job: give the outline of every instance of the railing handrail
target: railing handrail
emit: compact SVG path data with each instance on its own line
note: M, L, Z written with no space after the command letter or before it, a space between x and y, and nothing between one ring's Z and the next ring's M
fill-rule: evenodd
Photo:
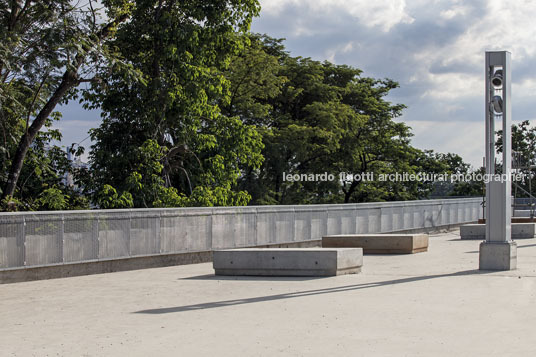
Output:
M473 200L481 200L481 197L468 197L465 198L413 200L405 201L364 202L360 203L321 204L282 205L266 205L244 206L228 206L206 207L184 207L162 208L138 208L116 209L67 210L49 211L31 211L9 212L0 212L0 218L7 216L42 215L75 215L80 214L84 215L118 213L168 212L179 211L187 212L206 211L217 214L224 211L236 210L253 211L273 210L312 209L332 208L334 209L343 208L352 209L357 207L360 208L380 208L383 206L405 206L418 205L425 202L432 204L440 204L446 202L465 202Z

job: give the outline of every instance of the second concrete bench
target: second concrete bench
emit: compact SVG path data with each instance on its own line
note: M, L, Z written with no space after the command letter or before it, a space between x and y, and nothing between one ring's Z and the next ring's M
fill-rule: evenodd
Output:
M375 254L409 254L428 251L428 234L345 234L343 235L331 235L322 237L322 247L328 248L339 247L358 247L363 248L364 253Z
M485 240L486 230L486 224L468 224L466 225L460 226L460 236L462 240ZM530 239L536 237L536 223L511 223L511 239Z

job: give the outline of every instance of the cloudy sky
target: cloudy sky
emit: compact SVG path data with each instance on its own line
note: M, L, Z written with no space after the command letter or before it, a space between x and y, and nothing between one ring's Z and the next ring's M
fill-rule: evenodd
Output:
M400 88L393 91L388 100L409 106L400 119L413 128L413 145L423 149L432 149L442 152L456 152L474 166L481 166L484 150L484 51L489 50L509 50L512 54L513 100L513 121L536 119L532 109L536 100L536 28L533 24L536 13L536 2L528 0L406 0L261 0L262 8L260 17L254 20L251 30L278 38L286 38L286 46L293 56L301 56L355 66L363 70L365 76L394 79L400 83ZM99 115L95 112L82 112L77 106L63 107L64 119L59 126L64 133L64 144L82 141L87 135L87 129L98 125Z

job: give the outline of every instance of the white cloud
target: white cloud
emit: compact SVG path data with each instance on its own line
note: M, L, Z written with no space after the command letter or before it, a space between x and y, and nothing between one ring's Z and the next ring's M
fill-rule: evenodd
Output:
M360 44L357 44L352 41L335 46L334 48L328 48L325 52L325 58L329 61L333 63L338 63L336 57L338 53L343 54L351 53L355 48L361 48Z
M359 20L359 22L368 27L378 27L387 32L394 26L400 23L411 23L414 19L405 12L406 5L405 0L377 0L373 1L367 0L318 0L314 1L306 0L261 0L262 12L271 15L278 15L285 11L287 7L292 6L301 8L311 12L322 13L328 15L341 10Z
M428 89L422 93L421 98L427 100L452 101L460 98L478 96L482 90L482 80L476 76L469 76L465 74L457 73L438 74L424 73L422 80L425 80L431 83Z
M444 19L449 20L458 16L462 16L466 14L468 10L468 6L454 6L454 7L444 10L439 13L440 17Z
M416 69L417 79L428 84L429 90L422 95L437 98L462 98L482 90L482 84L484 52L488 50L508 50L512 52L512 63L513 67L536 54L536 44L534 40L536 36L536 29L533 25L533 19L536 12L536 2L524 1L518 1L508 2L500 0L489 0L487 4L487 11L483 11L481 17L475 16L468 24L464 32L447 45L426 47L419 50L414 56L416 62L420 64ZM462 11L456 6L440 13L455 16L460 16L467 13L467 7ZM435 74L430 71L431 67L438 64L443 67L450 67L449 71L441 74ZM469 66L476 69L471 73L460 73ZM460 71L456 68L457 63Z
M455 153L461 156L475 168L482 166L484 151L484 138L485 130L483 122L462 122L456 121L448 122L426 121L405 121L405 123L411 127L415 135L412 139L412 144L421 149L428 149L432 148L436 151L445 153L450 152Z
M536 13L536 2L528 0L417 0L405 1L317 0L262 0L261 18L253 24L269 23L270 27L253 27L274 36L288 38L286 44L292 55L309 56L319 60L326 59L339 64L349 64L364 70L364 75L378 77L390 77L402 85L388 97L391 101L407 104L408 108L401 119L411 123L415 134L414 141L418 147L443 151L457 152L474 165L480 165L483 152L483 93L484 51L489 50L509 50L512 54L513 86L513 111L515 120L534 119L533 104L536 100L536 28L533 24Z
M349 42L343 47L341 51L343 52L341 53L347 53L353 50L354 45L353 42L349 41L351 42Z

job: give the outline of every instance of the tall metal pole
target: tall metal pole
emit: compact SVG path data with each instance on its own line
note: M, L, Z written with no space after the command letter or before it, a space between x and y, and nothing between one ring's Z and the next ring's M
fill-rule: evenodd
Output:
M510 270L516 268L517 258L517 244L511 240L511 163L512 159L511 152L511 82L510 53L506 51L485 52L485 89L486 97L485 101L486 153L485 165L488 181L486 185L486 241L480 244L479 265L480 270ZM502 119L502 174L497 174L495 168L495 123L496 119Z

